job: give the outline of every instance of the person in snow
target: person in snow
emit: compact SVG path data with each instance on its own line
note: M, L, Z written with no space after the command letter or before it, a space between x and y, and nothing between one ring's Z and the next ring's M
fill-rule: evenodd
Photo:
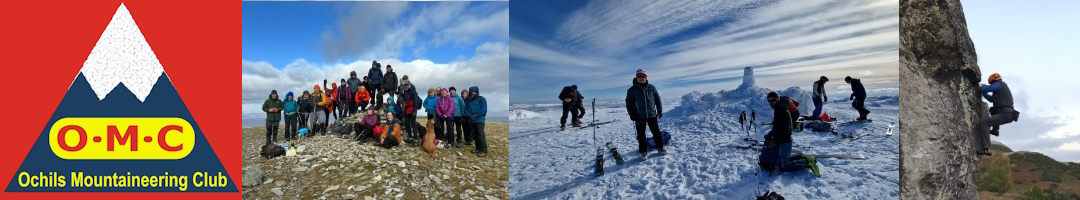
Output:
M468 100L469 93L468 89L461 91L461 97L462 103L460 108L462 109L461 115L462 119L461 119L460 123L463 124L462 128L465 145L473 145L474 137L472 134L471 126L469 125L469 121L467 117L467 114L465 110L467 108L464 102Z
M355 71L350 71L350 78L345 82L350 92L351 91L356 94L347 94L356 97L360 91L360 87L363 81L359 80ZM358 110L359 104L355 99L352 101L350 101L349 112L347 112L351 115L355 114ZM359 108L359 110L363 110L363 108Z
M327 112L326 106L330 103L329 99L325 93L324 94L317 83L314 87L314 91L312 95L313 108L314 112L312 112L311 117L312 129L312 133L321 133L325 134L325 127L328 118L326 114Z
M990 135L999 136L999 125L1007 124L1018 120L1019 112L1014 109L1013 104L1013 97L1008 85L1002 80L1001 75L997 73L993 73L988 79L988 85L981 85L980 90L984 98L992 103L992 107L990 107L990 116L982 118L979 122L979 134L977 138L981 139L981 143L982 151L977 153L981 155L992 155L991 149Z
M783 99L775 92L771 92L767 94L767 100L770 106L773 110L773 116L772 129L765 137L765 142L766 148L772 148L779 147L779 161L786 161L790 158L790 154L792 146L792 134L793 122L789 110L791 102ZM777 165L782 168L785 162L781 162Z
M382 88L379 90L378 97L382 98L383 95L388 94L391 96L395 95L397 89L398 83L398 78L397 74L393 70L392 65L386 65L386 72L381 79L383 79ZM379 103L380 107L385 104ZM383 99L379 99L380 102ZM385 102L388 104L391 102Z
M575 109L578 113L575 120L573 121L578 125L574 127L579 127L583 124L581 121L584 117L586 115L586 111L584 107L584 98L583 96L578 89L577 85L572 85L573 92L577 95L576 97L578 104L577 102L577 106Z
M369 102L369 105L377 106L376 107L377 110L381 105L382 100L380 96L379 97L377 92L382 89L383 79L383 74L381 68L381 64L373 60L372 65L370 70L369 68L368 76L370 80L368 84L369 95L372 97L374 102Z
M426 111L427 115L427 121L435 121L436 109L437 103L439 98L438 93L438 89L434 88L429 88L427 97L424 101L424 107ZM436 124L434 130L436 136L441 136L442 134L441 129L441 125ZM437 139L442 139L441 137L437 137ZM419 134L424 134L423 132ZM423 135L420 136L423 137Z
M631 120L635 122L636 134L640 154L643 159L647 159L647 144L645 132L646 125L649 127L654 139L658 152L662 154L667 154L662 141L662 134L658 125L658 119L662 118L662 104L658 92L655 87L648 82L646 70L638 69L634 79L632 79L632 86L627 90L627 94L625 99L627 111Z
M308 129L308 118L313 109L314 105L309 91L305 90L302 94L298 101L299 111L298 120L299 118L299 128L304 129Z
M565 86L560 93L559 98L562 102L562 107L563 109L562 116L560 119L560 127L561 131L565 131L565 124L569 113L572 120L571 121L573 127L580 127L578 116L578 107L581 102L580 101L579 96L576 92L576 84L571 86Z
M354 127L356 134L356 140L362 142L360 143L366 142L366 139L371 138L373 139L377 137L374 133L374 127L378 125L379 119L379 115L374 113L373 108L368 108L364 116L361 121L357 122Z
M853 100L851 105L860 113L860 117L855 120L867 120L867 115L871 112L864 107L864 101L866 97L866 92L860 79L855 79L849 76L845 77L845 82L850 84L853 92L849 100Z
M387 118L387 122L385 126L383 126L381 136L379 140L383 147L389 149L402 143L402 136L400 122L394 118L393 114L387 112L386 116Z
M825 92L824 86L829 79L825 76L821 76L818 81L813 83L813 90L812 95L814 106L813 115L809 118L812 120L821 120L820 116L822 108L824 103L822 102L827 102L827 96Z
M463 110L464 108L464 101L457 91L455 87L451 86L448 92L449 92L454 103L454 110L451 122L454 125L447 128L450 133L450 137L456 139L448 142L453 143L455 147L461 148L464 138L464 133L462 128L464 124Z
M280 121L281 117L281 113L284 109L284 105L282 101L278 97L276 90L272 90L267 100L265 100L262 106L262 110L266 113L266 128L267 130L266 135L267 145L276 141L278 128Z
M483 97L478 95L479 91L478 86L471 86L469 90L469 98L465 100L465 105L466 112L464 113L468 119L469 126L472 131L472 135L476 145L472 153L476 153L477 157L486 157L488 150L484 131L484 126L487 109L486 99Z
M439 99L436 104L436 119L435 123L440 125L442 127L440 140L446 143L445 147L448 148L452 147L451 143L454 141L453 129L454 125L453 121L453 117L455 106L455 101L449 94L447 89L444 88L439 91L440 95Z
M402 109L403 120L401 122L403 125L404 131L408 134L406 137L415 146L417 141L419 141L419 133L417 133L416 120L416 115L419 109L422 107L423 101L418 95L414 87L410 81L405 81L405 92L403 97L399 101L403 102Z
M283 101L284 105L285 125L286 123L285 137L286 141L290 141L297 138L295 138L298 129L297 125L298 117L298 110L299 106L297 102L293 98L293 92L289 91L286 95L286 100Z
M365 86L360 86L353 99L354 102L359 105L359 108L364 109L366 108L368 103L370 99L370 97L367 91Z

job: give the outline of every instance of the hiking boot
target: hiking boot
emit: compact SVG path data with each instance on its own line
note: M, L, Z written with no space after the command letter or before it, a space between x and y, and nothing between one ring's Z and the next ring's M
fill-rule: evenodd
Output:
M465 145L471 145L469 146L473 145L471 141L467 141L466 140Z
M667 153L666 149L665 148L662 148L658 149L658 152L661 154L666 155Z
M647 160L648 156L647 152L639 152L639 153L641 156L642 160Z
M565 131L566 130L565 126L562 126L560 131Z
M487 153L482 152L475 154L479 157L486 157L487 155Z
M990 134L995 136L999 136L999 131L998 129L994 129L990 131Z
M812 156L806 156L807 161L808 159L810 169L815 176L816 177L820 177L819 169L817 163L816 158Z
M479 151L475 149L471 150L470 149L470 153L475 153L473 154L478 153L479 153Z
M573 124L573 127L576 128L580 128L583 126L580 124Z

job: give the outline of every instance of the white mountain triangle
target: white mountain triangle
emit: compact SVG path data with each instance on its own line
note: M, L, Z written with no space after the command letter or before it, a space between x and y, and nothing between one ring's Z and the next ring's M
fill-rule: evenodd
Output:
M100 100L104 99L115 87L122 83L141 101L145 101L155 83L164 71L162 66L124 4L122 2L84 63L80 71L85 77L93 90Z

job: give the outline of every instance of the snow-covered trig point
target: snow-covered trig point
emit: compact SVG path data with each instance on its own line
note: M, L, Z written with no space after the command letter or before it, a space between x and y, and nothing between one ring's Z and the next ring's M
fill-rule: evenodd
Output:
M652 151L648 160L642 160L638 154L634 128L626 116L623 101L597 102L596 121L620 120L597 129L597 140L594 144L591 129L569 129L565 132L558 132L558 123L561 112L560 104L511 106L511 113L529 113L511 120L510 143L511 199L532 199L549 197L555 199L616 199L631 198L684 199L753 199L757 184L755 175L758 151L735 149L734 145L747 145L746 132L739 127L738 113L756 108L758 122L772 121L771 112L767 107L758 107L765 93L756 94L764 89L751 85L742 92L728 91L717 93L693 93L685 96L679 101L664 101L665 107L669 109L660 121L662 128L673 133L671 145L666 147L670 153L662 156ZM899 199L899 137L885 135L891 122L896 122L899 116L898 97L869 97L866 103L874 122L837 128L837 132L851 134L871 134L843 145L833 142L839 136L826 132L793 132L795 149L811 154L860 154L866 156L865 160L823 158L818 160L822 177L816 178L809 172L761 176L762 190L774 191L790 199ZM594 177L596 145L602 145L609 141L616 145L627 162L621 165L616 164L610 154L605 155L605 176ZM853 119L859 114L846 103L825 104L824 110L833 116L842 119ZM772 127L762 126L749 134L760 141ZM803 106L813 106L808 100ZM894 129L893 135L902 134Z

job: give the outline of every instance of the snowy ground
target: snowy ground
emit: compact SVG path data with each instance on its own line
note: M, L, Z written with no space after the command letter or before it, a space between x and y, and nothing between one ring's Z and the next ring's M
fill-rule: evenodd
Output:
M511 105L510 142L510 199L621 199L626 198L687 199L752 199L759 186L755 176L758 151L735 149L731 145L747 145L743 138L748 134L741 130L737 120L737 112L746 110L745 102L763 100L763 94L741 99L697 100L665 101L665 109L676 111L666 113L659 126L673 134L668 156L651 152L648 160L642 160L638 154L634 130L622 102L598 103L596 120L600 122L617 121L599 127L593 137L593 129L570 129L565 132L557 131L562 108L558 105ZM767 173L760 176L761 190L776 191L788 199L899 199L899 164L898 129L894 129L892 137L884 135L888 125L898 121L899 105L898 97L868 97L866 104L873 122L836 128L841 133L872 134L846 144L835 142L840 136L825 132L793 132L795 149L811 154L861 154L870 158L865 160L820 159L821 178L816 178L810 173L786 173L769 177ZM594 177L596 146L609 141L616 144L627 163L617 165L609 152L605 154L605 176ZM824 109L840 121L849 121L858 115L848 102L829 102ZM761 140L771 127L762 125L751 137ZM772 120L761 113L772 113L768 110L758 109L758 123ZM716 105L709 108L690 107L676 108L681 103L688 104L692 101L696 105ZM812 107L812 102L803 102L801 107ZM590 109L584 121L591 120L592 114Z

